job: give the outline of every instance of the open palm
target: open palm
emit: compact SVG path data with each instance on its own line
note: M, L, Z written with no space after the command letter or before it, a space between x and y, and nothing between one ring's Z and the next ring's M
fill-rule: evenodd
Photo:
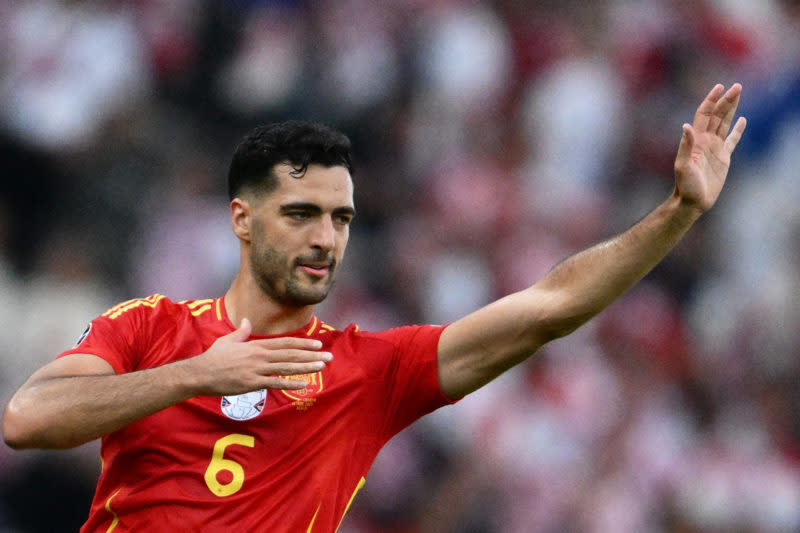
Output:
M746 120L741 116L730 129L740 100L742 88L737 82L726 91L721 84L716 85L708 94L698 108L691 125L683 124L683 132L675 162L676 190L683 203L705 211L714 205L725 182L730 163L731 155L742 136L746 126Z

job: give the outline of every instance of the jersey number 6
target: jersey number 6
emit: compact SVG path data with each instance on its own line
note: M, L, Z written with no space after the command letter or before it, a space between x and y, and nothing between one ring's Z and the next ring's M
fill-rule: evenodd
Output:
M253 448L256 441L253 436L233 433L221 438L214 445L211 461L206 470L204 477L206 484L211 492L219 497L227 497L237 492L241 489L244 482L245 475L242 465L232 460L223 458L226 448L231 445L238 445ZM225 483L221 483L217 478L217 474L222 471L227 471L232 475L232 479Z

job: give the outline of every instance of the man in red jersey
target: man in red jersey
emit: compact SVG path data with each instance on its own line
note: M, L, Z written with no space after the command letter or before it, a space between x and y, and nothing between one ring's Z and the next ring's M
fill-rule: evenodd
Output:
M315 124L292 122L257 128L235 151L229 174L231 225L241 244L241 267L225 296L214 299L173 302L160 294L121 303L92 321L77 345L35 373L13 397L4 411L4 440L14 448L68 448L102 436L103 469L84 531L250 531L333 532L339 525L378 451L391 437L424 414L474 391L532 354L550 340L566 335L594 316L653 268L702 214L714 204L724 184L732 154L746 127L743 117L733 122L742 89L737 83L727 90L717 84L700 104L691 125L685 123L675 163L675 186L672 195L626 232L566 259L530 288L507 296L447 326L408 326L380 332L361 332L353 325L340 332L317 319L313 307L327 296L346 246L354 211L349 140L341 134Z

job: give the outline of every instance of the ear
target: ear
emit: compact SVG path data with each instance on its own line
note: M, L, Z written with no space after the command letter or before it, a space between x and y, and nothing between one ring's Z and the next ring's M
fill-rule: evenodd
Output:
M230 202L231 225L235 235L241 240L246 242L250 242L251 214L251 205L246 201L237 197Z

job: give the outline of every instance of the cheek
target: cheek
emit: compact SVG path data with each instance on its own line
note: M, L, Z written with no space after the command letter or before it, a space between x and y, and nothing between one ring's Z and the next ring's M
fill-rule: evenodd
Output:
M280 235L275 235L274 232L266 232L262 226L257 233L258 234L253 235L252 241L253 249L260 254L280 255L282 252L274 246L277 245L283 248L286 242Z
M271 246L268 240L266 240L262 234L257 238L253 239L251 247L251 262L256 265L273 270L285 261L285 257L282 253Z
M345 229L338 238L337 243L337 255L341 258L347 246L349 239L349 229Z

